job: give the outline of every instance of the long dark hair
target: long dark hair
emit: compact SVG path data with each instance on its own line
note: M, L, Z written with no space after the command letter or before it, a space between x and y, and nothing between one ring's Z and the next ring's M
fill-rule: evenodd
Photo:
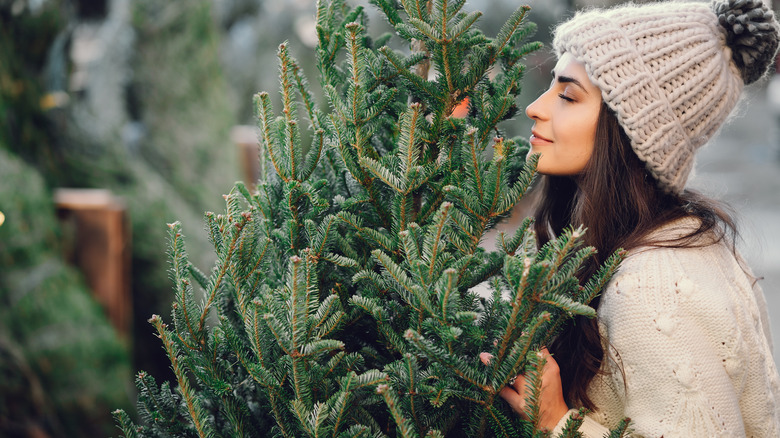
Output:
M541 178L541 197L535 211L535 230L541 245L559 235L566 227L584 225L587 229L584 238L586 244L596 248L598 254L577 274L582 282L587 281L610 255L620 248L628 251L643 246L690 247L713 243L713 239L697 239L704 234L712 234L714 241L728 240L733 250L737 234L734 220L724 207L694 191L686 190L679 194L672 194L661 190L643 163L632 150L629 140L614 114L606 104L602 104L599 116L593 153L583 172L575 177L545 176ZM605 355L596 320L578 316L569 322L549 348L560 367L564 396L570 405L584 406L592 410L597 409L586 393L588 385L599 371ZM671 241L652 241L650 234L658 227L684 217L699 218L700 227L689 234ZM598 296L590 305L597 309L600 301Z

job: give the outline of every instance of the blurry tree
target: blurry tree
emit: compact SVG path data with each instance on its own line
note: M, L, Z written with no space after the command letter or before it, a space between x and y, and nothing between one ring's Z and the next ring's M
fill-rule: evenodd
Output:
M0 147L0 210L5 215L0 231L0 365L0 437L25 436L104 436L112 431L111 418L105 414L105 406L120 404L130 407L133 392L130 383L130 361L127 349L119 340L100 307L93 299L81 275L63 260L59 240L60 233L50 193L38 171Z
M132 258L134 315L143 317L134 323L133 352L137 367L152 368L164 376L169 370L145 319L150 312L168 313L171 297L165 265L166 253L159 243L165 239L165 223L176 217L196 228L202 226L202 211L214 207L221 193L228 191L239 175L228 133L235 116L216 55L218 34L211 15L209 0L175 4L121 0L99 2L50 0L36 1L0 1L0 150L10 151L9 159L20 157L42 176L47 189L27 195L45 197L34 202L49 202L53 186L108 188L124 199L129 211L134 241ZM0 184L3 190L17 189L3 173ZM208 250L195 262L203 266L213 262ZM191 245L207 249L207 238L196 236ZM30 270L34 268L11 259L12 267ZM65 291L74 286L56 282ZM44 233L33 226L29 233ZM0 205L7 216L9 207Z

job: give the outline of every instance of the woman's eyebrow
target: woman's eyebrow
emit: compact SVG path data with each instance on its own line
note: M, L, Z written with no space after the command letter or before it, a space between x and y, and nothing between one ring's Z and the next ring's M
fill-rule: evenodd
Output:
M554 78L560 83L572 83L576 85L582 89L586 94L589 94L587 90L580 81L572 77L566 76L556 76L555 71L550 72Z

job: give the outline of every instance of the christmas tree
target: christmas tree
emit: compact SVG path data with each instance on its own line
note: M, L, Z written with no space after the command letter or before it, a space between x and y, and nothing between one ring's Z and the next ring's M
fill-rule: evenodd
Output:
M474 27L481 13L462 13L465 0L372 0L412 51L401 53L385 46L392 34L373 39L366 34L366 14L362 7L350 8L341 0L320 0L317 6L318 70L327 110L317 103L302 70L283 44L279 48L282 115L276 117L268 92L254 96L262 146L261 179L255 192L239 182L225 198L226 212L205 214L206 228L217 255L216 265L206 274L188 262L181 225L170 224L171 275L176 291L170 326L155 314L150 320L159 335L177 379L176 390L141 371L137 378L142 425L135 425L122 410L114 413L125 436L439 437L544 436L537 428L542 361L536 353L572 315L595 315L587 303L601 290L618 264L620 255L614 255L583 285L575 274L595 251L580 244L584 230L572 228L539 248L529 218L511 235L498 234L498 252L485 252L479 245L485 232L506 216L532 183L537 156L526 161L526 140L504 138L498 124L515 116L524 68L522 58L542 45L527 41L535 26L525 21L529 7L520 7L492 39ZM525 373L531 386L529 419L520 419L498 396L498 391L519 373ZM482 298L470 289L488 281L493 296ZM570 421L563 436L576 436L581 414ZM469 113L461 119L452 112L467 99ZM494 354L489 366L480 363L479 352Z

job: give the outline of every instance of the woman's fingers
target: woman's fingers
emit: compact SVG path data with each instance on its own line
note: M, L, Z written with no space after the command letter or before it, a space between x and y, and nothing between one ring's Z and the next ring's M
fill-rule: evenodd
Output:
M516 386L507 386L502 388L499 393L500 397L504 399L514 411L522 416L522 417L527 419L527 416L525 412L526 405L524 396L516 390ZM518 378L515 383L515 385L519 385L518 381L522 379ZM524 378L523 383L524 385Z
M514 391L520 394L525 394L526 382L524 375L520 374L520 375L516 376L514 380L511 385L509 385Z
M540 417L538 426L552 430L568 411L568 407L563 397L562 386L560 376L560 370L556 361L550 354L547 348L543 348L536 354L545 361L541 375L541 396L539 400ZM515 412L527 419L525 396L527 391L525 375L520 374L508 385L502 388L499 393L500 397L506 401ZM479 354L482 364L489 365L493 358L491 354L484 352Z

